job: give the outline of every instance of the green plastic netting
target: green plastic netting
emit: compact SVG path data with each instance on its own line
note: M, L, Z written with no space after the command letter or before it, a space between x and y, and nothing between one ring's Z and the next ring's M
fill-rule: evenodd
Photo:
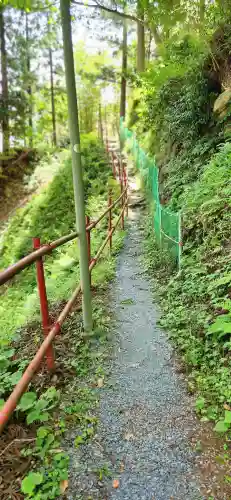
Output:
M153 207L153 214L154 228L157 241L162 248L166 247L176 261L180 270L182 245L181 238L181 218L179 212L175 213L171 211L161 204L159 200L159 192L158 169L153 159L149 158L139 145L136 139L135 134L124 126L123 119L121 119L120 130L120 137L122 145L126 143L133 156L136 167L139 171L146 191Z

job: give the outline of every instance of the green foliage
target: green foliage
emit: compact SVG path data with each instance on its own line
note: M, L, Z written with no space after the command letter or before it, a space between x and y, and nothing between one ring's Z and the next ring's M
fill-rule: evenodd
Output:
M25 361L19 360L14 359L15 349L3 346L0 351L0 397L2 402L4 397L12 390L22 376L23 369L25 366Z
M51 387L45 392L39 395L31 388L30 392L23 395L14 415L15 419L19 418L31 426L45 425L38 428L36 441L34 446L23 451L25 456L32 455L35 469L24 478L22 484L22 489L26 499L49 500L55 498L61 494L62 483L66 481L68 476L68 457L61 447L61 438L65 428L65 422L60 418L56 421L58 409L65 418L73 416L79 428L76 437L76 447L92 437L95 431L97 419L88 413L96 403L96 396L91 389L79 389L80 379L87 381L93 377L103 377L103 371L100 365L102 358L103 344L107 337L107 326L109 318L105 312L105 298L101 302L94 299L94 318L95 328L88 340L80 335L81 327L76 328L76 315L71 315L68 322L63 327L63 334L66 328L70 328L73 344L70 350L71 356L64 361L66 368L77 376L75 380L77 393L73 392L73 375L70 389L64 397L65 403L60 398L60 393L55 387ZM87 211L92 218L97 216L107 206L107 181L110 174L102 146L98 146L94 137L90 136L83 148L86 187L88 196ZM78 255L76 256L76 241L58 252L58 257L51 259L46 268L47 276L47 286L49 298L53 292L53 301L56 297L65 299L78 280ZM6 347L10 339L2 335L1 340L2 345L0 353L0 407L19 379L28 363L24 352L18 360L16 349ZM106 255L103 262L96 266L93 273L93 282L99 290L104 289L106 284L114 275L115 265L113 257L118 251L121 246L124 233L119 231L112 237L114 242L112 256ZM11 313L16 306L12 300L16 295L10 292L16 288L22 289L21 306L25 307L25 294L32 292L31 296L36 299L36 288L34 291L33 270L25 278L19 279L2 295L3 311L4 305L9 304L8 312L13 331L15 329L14 318ZM96 252L105 235L107 223L104 219L92 236L92 255ZM44 226L40 220L41 229L45 234L48 214L46 206L44 216L39 211L39 202L36 208L42 217ZM59 171L54 181L57 188L63 181ZM53 217L52 231L56 234L55 224L60 227L60 221ZM71 178L71 171L67 162L65 167L61 167L64 175L67 175L65 169L69 168L68 174ZM28 318L32 318L34 304L30 300L30 308ZM5 247L5 253L3 257L9 258L11 247ZM51 198L53 205L58 190L53 189ZM24 333L19 331L15 339L20 344L20 334ZM63 210L64 218L66 207L64 203ZM86 143L91 148L89 154ZM11 238L11 234L6 234L6 238ZM20 220L23 224L23 212ZM77 272L72 270L77 265ZM96 344L100 349L97 353ZM12 231L11 224L8 232ZM73 395L74 401L70 401Z
M75 230L75 217L72 180L71 160L67 159L62 165L63 152L60 156L60 167L52 182L38 195L31 200L23 209L19 209L11 221L3 239L2 252L0 263L0 267L5 267L19 259L31 250L31 242L32 236L40 236L42 243L48 242ZM35 269L31 267L18 276L14 284L6 289L1 297L0 313L1 317L1 328L0 344L7 342L11 338L15 331L33 317L39 318L39 306L37 298L37 291ZM95 218L107 205L107 185L110 172L103 147L92 133L82 137L82 152L84 171L84 178L88 215ZM52 302L62 299L68 298L77 282L79 273L78 260L78 248L75 240L54 251L51 256L46 259L45 267L48 298ZM100 231L94 231L92 235L92 253L94 253L101 242L107 223L104 219L100 226Z
M34 496L34 491L35 493L36 486L40 485L43 481L43 477L42 474L38 473L34 473L32 472L28 474L28 475L22 482L22 492L26 494L30 497Z
M169 332L170 337L179 350L188 373L188 386L191 393L198 392L196 408L203 421L212 420L217 423L215 428L219 433L230 428L228 408L231 404L230 363L231 333L231 273L230 254L231 144L226 131L229 125L230 115L219 121L213 110L214 101L225 86L226 68L230 51L230 26L220 26L212 37L207 27L216 25L215 12L220 19L221 9L213 5L205 12L203 30L185 34L176 27L158 48L158 56L141 78L138 98L134 102L131 117L141 143L150 155L154 154L159 170L159 192L162 204L172 211L182 211L183 249L181 273L174 275L171 260L163 247L160 251L150 226L146 228L147 270L154 275L155 288L158 292L163 312L161 323ZM193 1L184 19L194 16L201 22L196 11L196 5ZM214 61L220 61L214 74ZM206 30L210 37L205 36Z
M231 424L231 411L226 410L225 413L224 419L223 420L219 420L216 425L214 429L215 431L220 433L224 433L228 431L229 428L230 430Z
M61 491L62 482L66 481L68 477L68 469L69 459L66 453L62 451L56 451L54 447L59 445L59 443L55 438L54 434L50 433L43 442L42 445L40 443L42 439L39 435L44 428L38 429L36 444L33 454L36 458L37 451L42 447L42 456L39 457L44 461L44 466L39 469L39 472L31 472L23 479L21 489L25 495L25 499L28 500L31 498L38 500L51 500L56 498L61 494L62 490ZM50 455L50 461L49 458L49 453Z
M75 229L75 222L74 201L72 179L71 161L70 157L60 168L53 181L39 195L35 197L23 209L19 209L17 215L13 218L3 241L2 250L2 258L0 262L1 267L5 267L10 264L21 258L31 250L31 238L36 236L40 237L42 241L51 241L63 234L70 232ZM91 190L93 195L104 193L109 173L107 166L107 162L103 148L98 142L93 133L82 137L82 150L86 198ZM99 176L101 184L99 184Z
M211 55L211 50L208 42L202 36L182 33L176 36L174 35L158 47L159 56L150 66L148 70L142 77L139 101L134 103L137 116L136 128L143 144L150 154L155 154L157 164L159 168L160 194L163 201L170 202L173 209L177 210L182 207L179 198L188 186L189 190L193 182L197 180L205 165L224 142L228 140L226 133L227 116L224 122L218 120L213 111L213 105L216 98L221 91L220 81L223 75L218 75L214 79L213 68L213 62L215 55ZM217 48L214 41L213 50Z
M128 298L126 299L125 299L120 302L122 306L123 305L134 305L135 303L135 302L132 298Z
M17 408L17 409L27 413L27 417L26 419L28 424L32 424L34 422L45 422L49 420L50 416L50 411L57 405L60 395L59 391L56 390L55 387L50 387L46 392L42 394L42 395L38 400L36 393L32 392L26 393L23 395Z
M160 323L169 330L173 341L177 346L189 371L189 384L190 390L198 390L200 395L196 404L197 410L204 420L209 419L216 420L222 411L222 404L231 404L231 387L229 377L229 372L231 367L229 355L231 334L231 318L230 281L231 267L229 263L230 223L229 207L230 203L230 187L228 179L230 178L230 145L226 144L211 160L204 168L203 172L197 181L178 198L183 213L184 229L184 247L181 274L175 276L169 281L171 269L160 259L159 250L153 240L152 232L147 229L148 245L148 268L160 282L159 292L163 310L163 317ZM222 424L215 428L221 432ZM223 427L227 427L227 421Z
M73 423L76 432L75 445L78 447L91 439L95 432L98 420L94 413L98 400L98 395L94 387L98 385L98 378L105 375L102 363L107 356L106 343L110 319L105 308L105 292L103 291L101 296L95 296L93 313L94 319L94 330L91 335L87 337L81 331L77 314L72 314L63 326L63 334L67 333L70 340L69 356L65 361L66 366L71 372L71 378L62 393L62 398L57 397L57 391L51 387L38 400L33 391L22 396L20 404L23 410L29 412L39 401L44 400L49 402L49 406L44 409L49 412L49 422L37 428L36 439L33 447L24 450L23 455L33 457L34 469L28 473L22 482L22 491L25 495L26 500L33 498L37 500L52 500L62 494L62 486L67 482L69 459L68 454L62 450L64 435L68 424ZM112 259L107 262L108 274L104 272L98 275L98 283L105 288L107 281L111 279L115 269L114 263ZM107 466L103 464L97 471L92 471L100 478L106 477L110 474Z
M147 73L143 76L147 94L149 89L150 82L152 86L152 93L157 96L159 91L163 88L164 85L170 81L175 84L178 91L180 90L176 83L182 76L186 82L185 74L191 67L199 67L205 56L208 52L208 47L205 41L197 34L188 33L190 34L180 33L170 38L158 46L158 59L154 62L150 64ZM168 102L170 97L169 93L169 98L164 100L165 106Z
M32 381L30 391L23 395L12 418L23 421L37 431L35 443L23 451L23 455L32 457L33 468L22 480L22 490L26 500L33 498L37 500L51 500L61 495L63 486L68 479L68 455L62 449L62 437L66 427L66 422L73 418L77 430L75 442L77 447L92 437L97 426L97 418L91 414L97 402L97 397L93 388L97 383L99 377L104 377L104 371L101 365L104 358L104 344L107 339L108 323L110 319L105 310L104 290L102 298L94 298L94 332L87 338L81 332L81 326L77 315L72 313L62 329L65 336L66 329L71 343L68 358L63 361L69 375L71 370L71 386L60 395L60 391L53 387L40 394L35 392ZM83 145L85 181L88 196L87 201L87 209L91 218L96 217L107 205L107 183L110 173L102 146L98 144L94 137L90 136ZM64 299L70 288L74 287L78 278L78 255L76 259L76 241L58 252L58 256L48 262L46 268L49 299L51 295ZM17 349L8 347L9 337L1 336L0 367L0 408L28 364L24 349L20 354L20 361L17 355L18 347L23 331L18 331L15 337ZM99 291L105 289L107 281L112 279L115 269L114 255L118 252L122 244L124 232L117 231L113 237L113 255L106 254L105 259L94 268L93 281ZM9 304L8 314L11 319L12 330L16 329L12 312L15 307L13 290L18 287L18 291L22 288L22 307L25 307L25 295L29 292L36 299L33 270L25 276L18 278L14 284L6 290L2 297L3 306ZM107 227L107 220L103 220L98 229L92 233L92 254L94 254L105 235ZM55 206L55 198L63 181L59 171L54 181L56 189L48 190L49 198ZM6 246L2 257L8 259L22 244L26 245L26 235L23 234L24 242L19 240L13 249ZM39 202L36 209L43 220L41 230L45 235L49 207L44 206L44 216L40 211ZM54 213L51 231L56 235L56 222L59 229L62 221L57 220ZM64 176L71 177L71 171L67 162L62 169ZM11 238L12 225L10 225L5 239ZM30 307L28 318L34 316L34 309ZM63 217L66 217L66 207L63 202ZM23 210L19 222L23 224ZM106 475L106 469L102 468L101 474ZM58 289L58 296L53 293ZM53 278L54 286L50 285ZM40 341L38 334L36 342ZM31 300L29 305L34 307ZM69 169L67 175L65 169Z

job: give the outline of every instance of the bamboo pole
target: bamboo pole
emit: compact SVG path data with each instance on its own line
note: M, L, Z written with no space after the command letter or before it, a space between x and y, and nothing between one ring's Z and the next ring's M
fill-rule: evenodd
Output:
M80 260L80 274L82 294L83 312L84 331L90 331L92 328L92 310L90 284L90 278L88 264L87 242L85 226L85 213L84 190L81 159L80 138L77 98L75 79L73 51L71 27L70 4L70 0L60 0L61 20L63 36L65 71L68 106L68 117L72 156L72 163L73 179L75 202L76 222L77 230L79 234Z

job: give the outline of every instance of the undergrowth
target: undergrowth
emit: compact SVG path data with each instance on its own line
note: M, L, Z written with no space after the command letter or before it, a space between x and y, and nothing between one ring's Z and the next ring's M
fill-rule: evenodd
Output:
M230 145L226 145L224 149L214 157L205 169L201 177L184 197L183 205L184 221L184 247L181 273L176 273L175 264L171 259L167 247L159 249L153 231L152 216L146 228L146 251L147 267L153 278L161 304L162 313L161 324L167 331L182 357L188 374L188 387L190 392L199 394L195 405L203 421L212 420L217 423L215 429L220 431L229 429L231 413L230 353L231 345L231 288L230 241L229 227L230 187L227 181L231 171Z
M19 210L13 218L4 236L0 261L0 268L4 268L18 260L31 251L32 243L32 237L39 236L42 243L46 243L75 230L75 218L72 180L71 161L69 157L60 167L52 182L38 195L33 197L31 201L23 208ZM0 345L7 345L14 335L20 332L20 328L32 318L39 318L39 308L35 268L31 266L13 279L12 286L6 285L1 288L1 299L0 310L1 322ZM82 151L87 212L90 217L94 218L105 209L107 204L108 180L110 176L110 171L103 147L92 134L83 137L82 144ZM55 250L50 256L46 257L45 268L47 291L51 305L58 301L67 299L79 280L78 253L78 242L74 240ZM107 222L103 220L98 228L92 231L92 254L94 254L105 234ZM117 196L117 188L114 186L114 196Z
M231 211L231 189L230 185L231 171L230 112L230 101L224 106L222 115L214 112L214 103L224 90L224 76L222 68L226 66L230 49L230 25L224 25L207 40L199 35L191 33L171 37L158 48L158 56L141 78L138 99L133 101L128 126L135 128L139 142L150 155L154 155L159 169L159 192L162 205L174 212L181 211L183 250L181 272L177 274L169 257L169 248L166 240L161 250L157 247L150 224L146 236L148 267L156 283L163 313L161 323L166 328L183 359L188 375L189 390L198 394L197 410L203 420L214 420L216 430L221 432L230 428L231 414L230 352L231 348L231 243L230 233ZM219 59L219 64L214 72L214 65Z
M102 259L92 271L94 331L88 337L83 333L81 316L74 310L62 328L61 336L57 337L55 342L56 364L56 373L49 375L44 368L34 377L27 393L23 395L11 419L9 426L1 438L3 453L0 457L1 467L9 472L3 480L1 490L7 500L13 493L26 499L45 500L53 499L64 493L68 486L68 475L69 457L63 446L63 439L70 426L74 425L76 430L75 447L79 446L92 437L96 428L97 420L94 414L97 405L99 389L102 385L105 375L104 360L108 353L109 318L105 296L107 284L114 276L115 264L115 256L123 243L123 233L117 230L113 236L113 253L110 258L107 248ZM29 361L37 349L42 337L39 315L35 270L31 268L14 279L10 285L3 290L1 300L0 370L1 374L0 389L0 408L20 378ZM68 159L60 168L50 185L13 218L5 235L1 261L2 266L8 265L28 252L30 248L30 235L38 235L45 241L54 239L75 229L75 219L73 199L71 163ZM102 146L93 136L85 137L83 144L84 174L87 208L87 212L93 220L107 205L107 186L109 182L113 188L113 197L118 197L118 189L110 178L110 169ZM79 281L78 248L76 240L57 250L45 263L47 289L52 320L56 318L59 310ZM92 257L107 233L107 218L92 232L91 243ZM8 456L8 446L15 441L16 448ZM17 455L16 466L11 464ZM16 438L12 440L12 431ZM17 439L18 432L22 438Z
M44 373L40 374L32 382L28 392L23 395L13 418L13 423L19 422L24 428L24 432L31 432L35 439L27 439L32 443L26 444L27 440L22 439L20 450L21 459L29 460L29 471L24 475L18 471L12 471L11 486L13 492L19 494L20 488L25 500L32 498L36 500L49 500L54 499L65 492L68 486L69 457L64 445L65 437L73 427L75 434L74 443L76 448L87 442L94 435L97 425L96 411L98 403L100 389L103 385L106 374L105 362L108 355L108 341L110 337L110 317L106 298L108 282L113 278L115 270L115 257L123 242L123 232L117 232L114 237L113 253L112 257L107 256L95 267L93 311L94 327L93 332L89 335L83 334L81 316L74 310L62 328L62 338L59 344L56 340L56 374L50 379L45 380L45 386L54 383L48 389L44 390L44 385L40 386ZM9 467L6 460L1 467ZM4 499L8 499L8 489L5 493ZM24 356L22 351L20 357L21 363ZM2 438L4 443L4 433Z

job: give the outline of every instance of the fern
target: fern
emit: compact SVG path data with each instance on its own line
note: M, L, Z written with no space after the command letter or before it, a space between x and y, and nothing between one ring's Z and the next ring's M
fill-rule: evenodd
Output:
M214 290L212 289L217 288L223 285L231 284L231 273L227 273L229 274L225 275L222 277L215 280L210 284L208 288L210 290Z
M219 335L215 335L215 337L219 340L228 334L231 334L231 315L221 315L223 316L219 316L213 324L209 326L207 334L209 335L214 333Z

